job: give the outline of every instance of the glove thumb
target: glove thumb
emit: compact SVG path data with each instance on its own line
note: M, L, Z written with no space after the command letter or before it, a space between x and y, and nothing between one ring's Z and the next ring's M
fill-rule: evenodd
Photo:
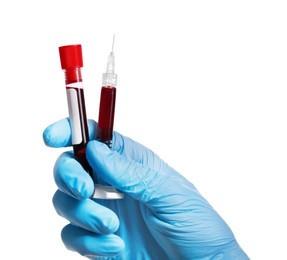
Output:
M111 150L104 144L97 141L90 141L87 146L86 154L88 162L93 169L103 180L119 190L120 190L134 198L150 206L159 206L160 200L164 199L163 203L166 207L167 202L165 198L169 197L168 202L173 204L171 200L177 200L181 192L178 189L178 185L173 185L175 180L184 190L184 186L186 186L187 181L166 164L159 171L151 168L147 165L142 164L126 157L116 152ZM169 195L176 195L173 199Z

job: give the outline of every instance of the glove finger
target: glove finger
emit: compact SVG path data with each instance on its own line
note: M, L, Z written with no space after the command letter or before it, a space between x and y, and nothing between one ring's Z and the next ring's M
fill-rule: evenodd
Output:
M132 159L145 165L149 164L155 168L161 168L161 162L160 158L150 150L137 142L114 131L113 136L112 149L125 156ZM44 130L43 135L43 140L47 146L57 148L62 147L66 147L71 146L71 129L70 124L68 118L65 118L54 123L49 126ZM90 140L95 140L97 124L94 120L88 120L88 124L89 134Z
M115 213L109 209L97 203L90 199L80 200L75 199L58 190L53 197L53 204L56 210L59 215L66 219L74 225L98 234L107 234L116 232L119 226L119 220Z
M152 203L153 199L159 198L168 191L171 192L171 188L165 181L173 175L175 174L170 171L170 168L166 165L162 172L158 171L127 158L114 151L112 151L105 145L96 141L90 141L87 146L87 160L95 172L99 173L104 180L105 181L120 190L145 203L149 202Z
M90 198L94 191L94 182L78 161L74 157L72 152L65 152L58 158L55 164L54 169L54 177L56 184L61 191L76 199L83 199Z
M119 255L123 251L125 246L123 240L119 237L113 234L103 235L99 235L83 229L70 224L63 228L61 235L63 242L68 249L77 252L83 256L90 258L100 256L107 257L111 257Z
M68 117L64 119L60 120L52 124L45 129L43 133L43 139L45 143L47 146L57 148L62 147L66 147L71 146L71 129ZM89 136L91 140L95 139L95 135L97 123L96 122L92 120L88 120L88 122Z

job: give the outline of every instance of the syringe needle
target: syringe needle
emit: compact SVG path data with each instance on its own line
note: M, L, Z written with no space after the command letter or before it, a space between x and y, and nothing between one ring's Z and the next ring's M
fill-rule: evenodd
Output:
M113 36L112 48L111 53L113 53L113 50L115 38L115 32Z

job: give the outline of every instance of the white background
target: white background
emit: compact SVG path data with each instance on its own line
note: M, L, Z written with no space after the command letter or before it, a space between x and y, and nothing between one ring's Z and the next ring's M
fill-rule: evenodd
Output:
M287 92L286 88L287 58L287 8L286 1L181 1L90 1L62 0L56 1L1 1L0 12L1 40L0 45L1 105L1 205L0 224L1 244L0 259L84 259L77 254L66 250L60 239L60 230L67 222L55 213L51 200L56 188L52 173L55 160L64 149L47 148L42 141L42 132L50 123L67 116L66 92L58 54L58 46L77 43L82 44L84 57L83 73L88 117L97 119L101 78L111 46L113 34L116 33L115 52L118 77L118 92L115 125L116 130L150 147L167 162L190 180L210 202L232 228L240 244L253 260L286 259L286 239L287 159Z

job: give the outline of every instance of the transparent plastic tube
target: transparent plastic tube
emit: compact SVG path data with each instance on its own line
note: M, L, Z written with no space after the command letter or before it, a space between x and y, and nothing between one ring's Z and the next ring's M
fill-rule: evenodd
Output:
M89 137L85 103L84 90L83 86L81 68L83 67L82 50L81 45L68 45L59 47L59 51L61 63L61 66L65 74L65 81L66 85L67 99L69 114L69 119L71 127L72 135L72 142L74 153L76 158L81 164L86 171L93 177L92 170L87 161L86 156L86 145L89 141Z

